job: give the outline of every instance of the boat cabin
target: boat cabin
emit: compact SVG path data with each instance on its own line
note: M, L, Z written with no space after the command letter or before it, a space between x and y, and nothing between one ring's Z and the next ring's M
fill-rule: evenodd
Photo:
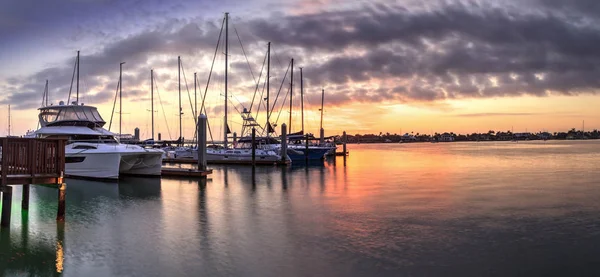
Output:
M75 101L72 105L64 105L62 101L56 106L48 106L40 108L39 119L40 124L42 127L61 126L79 126L91 128L102 127L106 123L99 114L96 107L82 105L76 105Z

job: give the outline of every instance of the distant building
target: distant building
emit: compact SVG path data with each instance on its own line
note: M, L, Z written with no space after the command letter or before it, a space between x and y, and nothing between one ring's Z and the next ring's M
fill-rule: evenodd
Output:
M417 138L414 136L407 133L403 135L402 135L400 139L401 139L402 142L413 142L417 141Z
M453 136L451 134L447 133L444 133L440 135L439 140L441 142L453 142L455 140Z

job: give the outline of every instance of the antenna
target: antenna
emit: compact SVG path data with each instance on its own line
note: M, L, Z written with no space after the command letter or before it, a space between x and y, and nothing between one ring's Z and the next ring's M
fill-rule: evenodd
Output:
M78 49L77 54L77 75L76 92L76 103L78 106L79 102L79 81L80 63L80 52Z
M8 136L11 136L11 107L12 106L8 105Z

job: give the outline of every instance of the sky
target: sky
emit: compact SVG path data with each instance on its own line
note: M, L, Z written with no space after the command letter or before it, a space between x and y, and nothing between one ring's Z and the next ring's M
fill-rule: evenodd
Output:
M323 125L326 135L365 133L422 133L445 132L465 133L512 130L516 132L561 131L573 128L600 129L600 77L600 2L593 0L510 0L348 1L326 0L290 1L243 1L73 0L0 0L0 128L0 136L8 132L8 105L11 104L11 134L20 135L37 127L37 108L41 107L45 81L49 82L49 102L55 105L68 98L76 52L80 50L80 103L96 106L107 122L114 116L110 130L118 132L118 116L122 116L124 134L139 126L143 138L151 137L150 70L155 70L155 129L165 138L177 139L178 135L178 55L182 61L182 85L183 137L193 138L194 71L197 75L197 100L200 107L205 94L206 113L215 140L222 138L224 109L225 34L219 39L225 12L229 12L228 83L228 124L232 131L241 132L241 109L251 110L259 123L265 124L265 63L267 43L271 42L270 105L275 105L270 120L279 127L289 119L289 93L292 86L292 131L300 131L300 66L303 72L305 132L318 134L322 90L324 94ZM113 110L120 62L123 62L123 111ZM294 84L290 84L289 63L294 58Z

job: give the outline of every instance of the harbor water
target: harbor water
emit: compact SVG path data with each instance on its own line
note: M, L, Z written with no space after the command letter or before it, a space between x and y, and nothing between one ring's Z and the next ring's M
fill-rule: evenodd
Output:
M57 189L32 185L29 211L22 211L20 206L21 186L14 186L11 228L0 230L0 276L600 276L600 166L600 141L537 141L532 142L506 142L371 144L348 145L350 156L331 158L321 163L289 167L261 166L254 169L243 166L208 166L214 170L208 180L125 178L116 183L67 179L67 214L65 223L55 222Z

